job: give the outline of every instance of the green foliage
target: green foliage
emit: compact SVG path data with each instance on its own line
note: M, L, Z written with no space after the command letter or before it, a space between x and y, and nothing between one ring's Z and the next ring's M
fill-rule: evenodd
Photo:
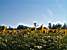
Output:
M53 24L49 23L48 25L49 30L50 29L61 29L59 28L63 29L67 29L67 24L65 22L64 25L59 24L61 23L51 25Z
M0 26L0 30L4 30L5 26Z
M30 27L28 27L23 25L19 25L18 24L17 29L26 29Z
M52 29L58 29L62 28L62 25L60 24L55 24L57 25L53 24Z
M48 26L50 30L52 27L50 22Z
M64 23L63 27L61 28L63 29L67 29L67 24Z

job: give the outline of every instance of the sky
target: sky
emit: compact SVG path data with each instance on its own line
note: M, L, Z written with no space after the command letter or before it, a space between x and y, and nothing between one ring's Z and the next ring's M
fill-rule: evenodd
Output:
M61 23L67 23L66 20L67 22L67 0L0 0L0 25L4 24L8 26L13 26L14 27L20 24L29 25L27 26L32 26L35 21L38 25L43 24L46 26L47 26L49 22L54 23L58 23L56 22Z

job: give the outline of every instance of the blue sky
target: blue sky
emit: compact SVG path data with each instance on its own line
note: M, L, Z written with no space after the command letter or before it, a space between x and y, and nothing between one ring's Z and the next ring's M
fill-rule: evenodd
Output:
M39 24L43 24L47 25L49 21L50 22L54 23L59 22L64 23L65 22L66 24L67 18L67 0L0 0L0 26L2 24L9 25L7 26L11 25L16 26L18 24L22 24L20 23L25 24L29 26L33 25L33 21L34 23L35 21Z

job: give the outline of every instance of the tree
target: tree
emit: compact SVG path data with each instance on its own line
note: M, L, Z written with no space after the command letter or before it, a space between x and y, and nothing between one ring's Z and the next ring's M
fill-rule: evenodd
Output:
M35 29L36 31L36 26L37 26L35 22L34 24Z
M0 26L0 30L4 30L5 26Z
M27 29L28 27L27 26L19 25L18 25L17 29Z
M54 24L53 23L52 29L56 29L56 25Z
M50 22L48 26L49 28L49 29L53 28L51 27L51 23Z
M58 29L62 28L62 25L60 24L55 24L57 25L53 24L52 29Z
M63 29L67 29L67 24L66 26L65 22L62 28Z
M56 28L62 28L62 25L60 24L55 25L58 27Z
M14 30L13 29L10 25L8 29L10 30Z

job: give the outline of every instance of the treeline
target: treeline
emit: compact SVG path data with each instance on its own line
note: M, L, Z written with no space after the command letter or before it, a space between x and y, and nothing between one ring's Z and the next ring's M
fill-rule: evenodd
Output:
M48 28L51 29L67 29L67 24L64 23L64 25L60 24L61 23L57 24L53 24L53 25L50 23L49 22Z
M48 28L51 29L67 29L67 24L64 23L64 25L60 24L61 23L55 24L48 23ZM31 27L25 26L23 25L18 25L17 28L15 28L16 29L22 29L33 28ZM13 30L14 28L12 28L10 25L8 28L4 26L0 26L0 30L4 30L6 28L10 30ZM38 24L36 23L35 22L34 26L37 27L36 25ZM42 25L41 26L42 28Z
M8 28L5 26L0 26L0 30L9 29L7 30L19 29L25 29L30 28L30 27L22 25L18 25L17 28L12 28L10 25Z

